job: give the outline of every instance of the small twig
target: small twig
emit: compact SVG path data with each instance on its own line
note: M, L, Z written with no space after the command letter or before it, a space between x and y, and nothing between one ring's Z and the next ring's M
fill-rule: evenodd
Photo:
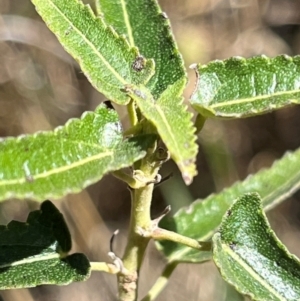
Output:
M212 249L212 243L210 242L201 242L196 240L179 234L175 232L164 229L157 227L156 220L154 220L154 223L151 229L147 229L139 228L139 234L144 237L149 237L154 239L155 240L167 240L182 244L198 250L201 251L211 251Z
M212 249L212 243L210 242L201 242L196 240L179 234L175 232L160 228L156 228L152 233L151 237L156 240L168 240L172 241L189 246L189 247L202 251L211 251Z
M118 274L120 271L120 269L114 264L103 262L90 262L91 268L92 271L96 271L109 273L112 274Z
M168 240L185 245L198 250L201 251L211 251L212 249L212 243L210 242L201 242L196 240L179 234L175 232L160 228L158 225L161 220L165 215L169 213L171 209L171 206L167 206L161 214L155 219L151 221L151 225L147 228L139 227L137 229L139 234L144 237L151 238L155 240Z
M163 270L162 274L157 280L153 286L149 291L148 294L140 301L151 301L155 300L158 295L160 294L167 284L170 277L173 272L179 263L174 262L166 265L165 269Z

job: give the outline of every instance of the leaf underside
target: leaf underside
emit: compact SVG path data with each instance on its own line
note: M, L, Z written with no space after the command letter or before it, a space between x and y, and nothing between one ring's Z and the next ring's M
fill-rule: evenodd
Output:
M104 20L116 30L120 34L124 34L131 46L137 47L142 55L147 58L153 58L155 62L155 73L147 85L152 94L154 99L158 99L162 92L166 90L168 86L185 77L186 75L183 61L175 43L171 30L170 23L166 14L162 12L156 0L139 1L141 0L97 0L98 8L98 12L104 16Z
M224 217L219 231L213 236L213 246L214 260L225 280L235 286L241 293L249 295L253 300L264 301L294 301L300 299L300 262L295 256L291 255L275 235L271 229L261 205L261 198L255 193L244 195L237 200Z
M236 118L246 117L261 114L293 104L300 104L300 56L290 57L286 55L281 55L274 58L268 58L265 56L259 56L247 59L235 57L222 61L215 61L203 66L199 65L194 67L198 76L196 88L191 97L191 102L196 111L205 117Z
M79 119L70 119L65 126L56 128L53 132L40 132L33 135L25 135L15 138L8 138L0 140L0 201L13 197L22 198L29 198L37 200L43 200L47 198L57 198L69 193L77 193L87 186L97 181L106 173L129 166L146 155L147 149L154 143L155 135L141 135L123 141L121 125L117 113L113 110L107 109L104 105L100 105L94 112L87 112Z
M81 1L75 0L31 0L35 6L37 11L50 29L57 37L60 42L64 47L78 62L82 70L94 87L105 95L109 99L119 104L124 104L128 103L129 99L121 90L126 84L143 84L147 82L154 73L154 64L152 60L143 59L143 66L137 70L134 66L135 62L141 56L136 48L130 47L128 43L123 37L119 37L114 30L106 25L101 18L96 17L89 6L84 5Z
M191 120L191 113L187 112L187 107L183 105L182 91L185 85L185 79L181 79L173 85L168 87L156 102L147 88L141 87L129 87L127 90L128 94L137 104L144 116L156 126L159 135L167 147L171 155L171 156L178 166L182 174L184 180L187 185L191 183L193 178L196 174L196 168L195 161L198 148L196 142L195 130Z
M67 255L71 248L71 239L69 231L62 215L50 201L46 201L41 204L41 209L30 213L25 223L16 221L12 221L6 226L0 225L0 289L7 289L33 287L38 285L47 284L65 285L77 281L83 281L89 278L90 274L90 265L88 260L84 254L76 253L71 255Z
M258 192L261 196L265 210L269 210L293 194L300 187L300 148L296 151L287 153L279 160L275 162L271 168L266 169L259 171L256 175L251 175L243 181L237 183L217 194L213 194L203 200L199 199L194 202L189 206L181 209L172 217L165 217L161 223L162 227L176 232L182 235L187 236L202 241L209 240L220 225L223 216L236 199L242 194L250 192ZM157 242L157 246L164 254L167 258L168 262L202 262L209 259L212 255L208 252L201 252L176 243L166 241L164 242Z

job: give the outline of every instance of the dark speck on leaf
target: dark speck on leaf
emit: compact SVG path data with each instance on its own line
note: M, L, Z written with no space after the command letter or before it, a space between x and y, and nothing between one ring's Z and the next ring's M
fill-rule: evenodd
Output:
M132 65L132 67L135 71L139 72L142 71L145 67L145 58L142 56L137 56L135 60Z
M30 183L34 182L34 179L32 175L28 175L24 178L27 180L25 181Z
M65 32L66 37L68 35L69 35L73 28L71 27L69 27Z
M228 210L227 213L227 217L231 216L232 213L231 210Z

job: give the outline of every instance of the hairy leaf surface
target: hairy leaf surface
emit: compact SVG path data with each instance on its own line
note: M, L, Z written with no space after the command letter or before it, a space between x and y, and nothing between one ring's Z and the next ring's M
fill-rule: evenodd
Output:
M32 287L43 284L48 284L65 285L75 281L83 281L89 278L90 274L90 265L88 260L84 254L76 253L71 255L67 255L71 248L71 239L69 231L62 215L50 201L46 201L41 204L41 209L30 213L25 223L16 221L12 221L6 226L0 226L0 289L6 289Z
M56 128L53 132L40 132L33 135L24 135L19 137L2 139L0 143L0 199L2 200L13 197L41 200L48 198L57 198L69 193L79 192L85 187L99 180L105 173L129 166L146 155L146 150L154 143L155 135L145 135L139 136L124 141L120 124L117 113L113 110L107 109L104 105L100 105L95 112L85 112L81 119L70 119L65 126Z
M191 120L192 115L187 111L187 107L183 105L183 99L181 95L186 82L185 79L181 79L173 85L168 87L157 101L155 101L149 90L143 87L128 87L127 91L130 97L132 97L141 111L143 115L155 125L160 136L167 147L173 159L177 164L182 174L184 180L186 184L190 184L193 178L196 174L196 170L195 161L198 148L196 142L195 130Z
M271 229L263 210L260 197L255 193L244 195L237 200L227 212L223 219L220 230L213 237L213 257L216 264L219 268L222 275L225 280L236 287L241 293L251 296L251 299L261 301L294 301L300 299L300 261L294 256L290 254Z
M120 34L124 34L131 46L138 47L142 55L148 58L153 58L155 62L155 74L150 80L147 86L156 100L161 94L169 85L173 84L178 80L186 76L183 61L173 38L170 27L170 23L166 14L162 12L156 0L149 0L145 1L135 0L97 0L98 8L99 12L104 16L105 21L115 29ZM137 65L143 64L143 59L141 58Z
M250 175L245 181L239 182L217 194L211 195L204 200L197 200L189 206L181 209L171 218L166 217L162 221L161 226L179 233L186 236L191 237L200 241L205 241L210 239L219 226L223 216L236 199L244 193L253 192L258 192L262 198L264 208L268 210L284 200L294 193L300 186L300 150L288 153L279 160L274 163L272 167L261 171L254 175ZM174 262L178 261L187 262L201 262L211 258L209 252L200 252L182 245L170 242L161 242L156 244L166 256L169 262Z
M80 0L32 0L38 12L51 30L57 37L66 50L78 61L83 71L93 86L111 100L119 104L126 104L129 100L123 92L119 91L127 84L143 84L148 81L153 74L154 70L154 65L152 60L143 59L143 66L137 70L134 66L135 62L141 56L136 48L131 48L125 39L118 36L114 30L106 25L101 18L97 18L92 11L89 6L85 6Z
M259 56L248 59L238 57L234 57L223 61L215 61L203 66L197 65L195 69L198 76L196 89L191 97L191 102L193 106L199 113L205 117L238 118L251 116L268 112L288 105L300 103L300 56L290 57L286 55L282 55L274 58L268 58L265 56Z

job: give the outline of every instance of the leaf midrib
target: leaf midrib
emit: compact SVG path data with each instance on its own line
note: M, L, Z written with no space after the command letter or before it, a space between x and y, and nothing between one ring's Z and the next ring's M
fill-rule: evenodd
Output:
M269 292L277 298L282 301L288 301L288 299L287 299L281 295L263 278L246 262L241 257L231 250L232 249L226 245L228 244L225 244L220 241L221 247L228 255L244 269L247 271L250 276L258 282ZM220 240L220 237L218 237L218 240Z
M173 143L176 147L176 153L180 153L179 150L178 143L177 145L177 140L176 140L170 127L170 125L167 120L165 115L162 110L159 104L154 106L156 109L156 110L161 117L163 122L164 122L165 126L167 129L169 136L172 138L173 142ZM181 160L182 162L182 159Z
M241 99L227 101L210 105L208 106L213 109L221 107L230 106L236 104L240 104L250 102L254 102L258 100L268 99L269 98L275 96L287 95L297 93L299 93L300 91L298 88L297 90L293 90L285 91L278 92L266 95L261 95L249 98L245 98ZM290 101L293 102L293 100Z
M126 84L127 83L118 73L110 64L101 54L94 45L94 44L90 42L82 32L76 27L74 25L69 18L67 18L63 12L50 0L48 0L48 2L62 17L62 18L66 20L70 25L82 38L90 47L93 51L100 59L104 64L111 72L122 84Z
M56 174L68 171L72 169L93 161L98 160L105 157L109 157L109 156L113 157L114 153L113 151L109 151L105 153L101 153L93 156L87 157L81 160L77 161L74 162L69 165L67 165L61 166L57 168L51 169L49 171L37 174L31 174L29 175L33 177L33 180L36 180L48 177L54 174ZM26 178L26 174L24 177L17 179L8 180L0 181L0 186L2 186L20 184L27 182Z
M125 0L120 0L123 13L124 20L127 30L128 35L129 43L132 47L135 46L134 38L133 37L132 28L130 22L129 17L126 6Z
M7 268L20 265L28 264L36 262L49 260L54 259L60 259L62 258L60 254L58 253L54 253L52 254L47 254L45 255L41 254L20 260L10 263L2 265L0 265L0 269Z

